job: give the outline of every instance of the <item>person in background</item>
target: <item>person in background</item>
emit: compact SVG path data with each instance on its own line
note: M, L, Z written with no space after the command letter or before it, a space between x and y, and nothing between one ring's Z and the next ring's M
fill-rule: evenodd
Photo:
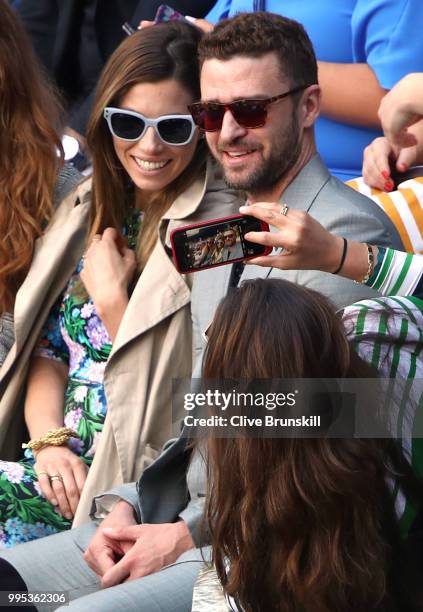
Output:
M420 33L423 28L423 11L419 0L342 0L335 3L330 0L324 0L317 5L313 0L283 0L218 0L205 19L214 24L220 20L238 13L264 10L282 15L302 23L311 39L318 59L319 81L322 88L322 115L316 124L317 147L331 172L343 181L361 175L363 150L375 137L380 136L380 123L377 113L379 105L386 92L408 73L423 70L423 40ZM198 20L198 24L204 27L204 22ZM385 183L390 183L387 176Z
M341 438L322 435L308 438L288 435L273 438L248 435L248 429L233 439L204 432L207 442L208 488L206 506L207 526L212 542L212 557L225 593L233 598L231 608L248 612L267 610L274 612L361 611L419 611L423 605L421 541L415 541L407 529L407 513L397 499L403 495L419 509L423 502L423 486L395 439ZM354 340L365 343L366 327L360 302L346 310L343 320L336 315L330 302L315 292L282 280L257 279L247 281L227 295L220 305L208 332L203 375L206 380L253 379L347 378L374 379L379 375L356 351ZM380 399L375 392L367 397L366 413L369 427L376 416ZM220 609L219 598L205 592L203 580L201 587L205 604L195 609L204 611ZM345 342L352 312L361 310L362 328L358 325ZM380 360L391 353L395 342L386 333ZM391 328L392 311L384 313L380 302L377 314ZM422 345L417 353L417 377L423 370ZM372 347L376 346L382 328L373 330ZM310 414L320 414L318 407L307 405ZM421 307L416 313L422 326L423 314ZM365 319L372 318L376 311L366 311Z
M222 233L219 233L215 236L213 248L209 262L210 264L223 263L223 254L225 243L224 237Z
M243 251L241 243L237 239L237 235L236 230L230 226L223 230L223 235L225 242L225 246L223 252L223 261L231 260L243 257Z
M397 180L401 180L401 175L415 165L423 164L423 73L415 73L406 75L383 99L378 112L384 132L384 136L374 140L364 151L363 167L362 171L365 182L372 187L382 190L391 191L394 185L388 184L394 171L397 175Z
M68 134L77 139L83 149L86 145L85 140L86 127L94 98L94 92L101 70L112 53L126 36L121 26L128 21L135 29L142 19L153 19L158 8L163 3L159 0L66 0L20 0L17 10L30 37L38 57L65 96L69 113L68 124ZM201 17L205 15L212 5L211 0L173 0L172 6L181 13Z
M36 241L42 235L58 204L73 188L81 178L80 174L70 166L64 166L60 137L62 115L57 95L44 78L23 27L5 0L0 0L0 124L1 128L0 151L0 367L5 359L14 341L13 312L16 295L29 269Z

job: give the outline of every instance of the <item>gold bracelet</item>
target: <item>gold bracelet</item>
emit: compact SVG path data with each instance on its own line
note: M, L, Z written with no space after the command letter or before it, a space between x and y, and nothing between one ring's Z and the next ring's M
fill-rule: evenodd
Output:
M362 279L361 281L353 281L357 284L366 284L370 278L373 272L374 268L374 264L375 260L372 246L366 243L367 253L367 259L368 265L367 270L365 275Z
M22 448L24 449L28 448L35 452L47 446L59 446L63 445L71 438L80 438L79 434L70 428L66 427L61 427L61 428L50 430L43 436L35 440L31 440L27 443L22 443Z

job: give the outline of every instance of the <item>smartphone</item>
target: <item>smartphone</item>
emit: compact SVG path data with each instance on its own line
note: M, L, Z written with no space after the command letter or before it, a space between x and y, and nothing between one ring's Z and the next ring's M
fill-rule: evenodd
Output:
M186 226L173 230L170 237L173 257L176 268L181 274L190 273L253 258L258 256L267 255L272 251L272 247L252 243L245 239L245 233L252 231L269 231L268 224L250 216L237 215L229 217L211 220L192 225Z
M179 21L187 21L183 15L171 7L165 4L161 4L158 8L154 19L155 23L167 22L176 20Z

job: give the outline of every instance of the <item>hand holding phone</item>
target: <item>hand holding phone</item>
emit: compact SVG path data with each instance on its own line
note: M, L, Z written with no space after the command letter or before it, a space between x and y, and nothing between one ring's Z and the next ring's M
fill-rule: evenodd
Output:
M171 7L165 4L163 4L158 7L154 20L155 21L145 21L147 20L141 21L138 30L141 26L145 27L153 25L159 23L177 20L189 22L183 15ZM137 31L129 22L125 22L122 26L123 30L127 36L130 36Z
M159 6L154 19L155 23L159 23L171 21L188 21L183 15L168 5L164 4Z
M173 256L176 267L180 273L190 273L226 264L230 264L260 256L268 255L272 251L272 247L250 242L245 239L245 233L252 231L270 231L267 223L253 217L244 215L237 215L224 218L211 220L187 226L173 230L170 235Z

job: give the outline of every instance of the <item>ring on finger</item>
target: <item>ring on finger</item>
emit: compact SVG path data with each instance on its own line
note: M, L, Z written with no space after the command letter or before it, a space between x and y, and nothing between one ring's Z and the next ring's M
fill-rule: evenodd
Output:
M283 204L280 210L279 214L283 216L287 216L288 210L289 212L289 207L285 204Z
M63 482L63 478L59 475L54 475L49 477L51 482L52 482L56 480Z
M37 475L38 477L42 475L47 475L45 476L49 477L48 473L45 471L41 471L37 473Z

